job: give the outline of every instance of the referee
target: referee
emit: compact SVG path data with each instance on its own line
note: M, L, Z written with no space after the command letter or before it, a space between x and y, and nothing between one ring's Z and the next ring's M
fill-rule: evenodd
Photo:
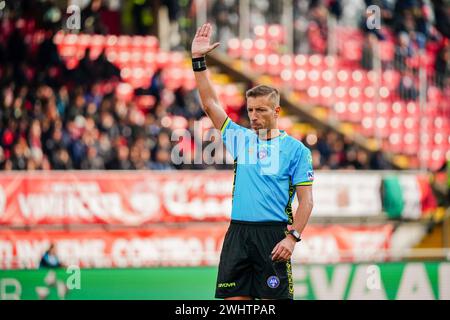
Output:
M248 114L252 130L239 126L229 118L222 107L210 81L204 56L217 47L219 43L210 44L212 29L209 23L200 27L197 31L191 47L193 69L203 108L215 127L221 131L223 140L228 151L234 159L234 177L231 222L225 237L220 258L215 297L233 300L268 299L293 299L293 283L290 259L295 246L301 239L301 234L307 223L313 206L312 191L312 182L314 177L310 150L297 140L278 128L277 122L280 112L280 94L275 88L263 85L252 88L246 92ZM291 202L297 193L299 207L293 216Z

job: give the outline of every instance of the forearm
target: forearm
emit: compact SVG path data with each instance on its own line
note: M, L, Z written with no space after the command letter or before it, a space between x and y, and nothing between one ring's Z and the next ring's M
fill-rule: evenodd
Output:
M218 97L215 91L209 76L208 70L199 72L195 72L195 77L197 86L200 96L202 104L202 107L206 113L209 109L220 105Z
M212 45L210 43L212 31L211 30L211 25L208 23L203 25L198 29L191 46L191 50L193 61L194 72L198 91L200 95L202 108L211 120L215 128L220 129L227 117L226 113L221 106L219 100L209 76L208 70L205 70L206 66L204 58L207 54L216 48L219 44L218 42Z
M312 211L313 205L312 201L308 201L304 200L299 205L295 213L293 221L292 227L301 234L305 228L307 224Z
M225 121L227 116L219 101L218 97L209 78L208 70L204 70L206 71L195 72L196 83L200 95L202 108L211 120L215 128L220 129Z

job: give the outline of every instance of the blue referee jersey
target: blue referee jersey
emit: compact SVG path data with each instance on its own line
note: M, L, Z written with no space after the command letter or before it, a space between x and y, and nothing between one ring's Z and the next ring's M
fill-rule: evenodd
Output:
M266 140L259 139L258 135L253 131L238 125L228 117L221 128L222 138L228 151L234 159L234 177L232 210L231 219L251 222L278 221L292 224L292 201L296 192L296 186L303 185L312 185L314 178L311 153L309 149L302 143L281 130L279 136Z

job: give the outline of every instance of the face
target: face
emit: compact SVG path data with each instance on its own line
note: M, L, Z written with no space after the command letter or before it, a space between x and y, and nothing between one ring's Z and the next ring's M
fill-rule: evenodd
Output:
M251 125L251 128L256 131L264 129L275 129L277 124L276 122L279 115L280 110L280 106L274 106L272 101L270 100L268 96L262 96L258 97L249 97L247 100L247 110Z

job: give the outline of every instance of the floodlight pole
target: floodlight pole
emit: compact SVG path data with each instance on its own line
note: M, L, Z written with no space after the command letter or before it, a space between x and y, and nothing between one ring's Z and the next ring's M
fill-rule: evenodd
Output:
M382 150L383 144L382 138L381 131L378 127L377 122L379 114L378 110L378 106L381 102L380 95L380 91L382 83L382 68L380 56L380 51L379 40L374 42L373 53L373 69L375 76L375 94L374 98L375 102L375 120L374 124L375 134L375 140L377 141L379 149Z
M419 149L420 149L419 153L420 167L422 171L427 171L427 165L424 150L425 152L426 142L424 136L426 133L426 129L425 125L427 120L429 121L430 119L426 119L426 109L427 89L427 85L426 68L419 62L419 101L420 115L419 145ZM419 48L419 61L423 61L425 53L423 48Z
M250 0L239 0L239 38L241 41L247 38L249 38L250 28Z
M207 22L207 0L195 0L196 12L196 23L197 29L201 27L203 24Z
M286 53L292 55L294 52L294 13L293 0L283 0L283 15L282 13L283 18L285 33L285 39L287 51Z

